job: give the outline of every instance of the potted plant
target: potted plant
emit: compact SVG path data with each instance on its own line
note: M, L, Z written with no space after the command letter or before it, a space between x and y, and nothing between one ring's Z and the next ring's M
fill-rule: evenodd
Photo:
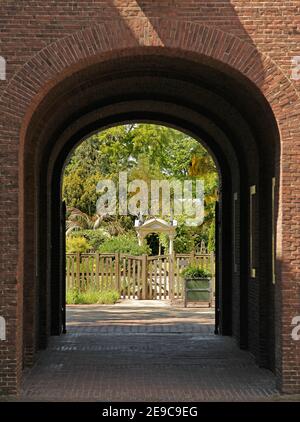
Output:
M184 279L184 306L186 307L188 301L193 302L208 302L210 307L212 300L212 293L211 284L212 274L207 270L195 264L189 264L182 272L181 274Z

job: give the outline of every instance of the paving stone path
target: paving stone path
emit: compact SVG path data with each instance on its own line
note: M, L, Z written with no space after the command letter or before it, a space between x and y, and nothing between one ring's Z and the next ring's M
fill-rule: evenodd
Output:
M270 371L258 368L249 353L239 350L231 338L213 335L213 312L208 309L171 307L164 303L142 302L127 302L111 306L101 305L69 306L67 311L68 331L66 335L51 338L49 348L42 352L33 368L25 370L24 382L19 400L32 401L41 400L54 401L239 401L274 400L277 396L274 376Z

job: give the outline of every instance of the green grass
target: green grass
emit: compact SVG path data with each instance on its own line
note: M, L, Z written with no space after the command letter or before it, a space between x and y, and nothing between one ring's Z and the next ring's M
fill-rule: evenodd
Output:
M68 290L66 296L66 300L67 304L115 304L120 297L120 293L115 290L106 290L100 291L98 290L88 289L82 292L77 289L71 289L73 290Z

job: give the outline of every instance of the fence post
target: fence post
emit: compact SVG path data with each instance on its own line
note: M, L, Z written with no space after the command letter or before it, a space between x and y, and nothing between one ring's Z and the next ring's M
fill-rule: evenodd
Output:
M120 255L117 251L117 253L115 253L115 287L118 292L121 293L120 290Z
M77 287L79 291L81 290L80 281L80 252L77 252L76 255L76 277Z
M147 283L148 275L148 269L147 264L148 264L147 260L147 256L148 255L144 254L142 256L142 272L141 276L142 280L142 298L143 300L147 299L148 295Z
M169 255L169 299L172 300L174 299L174 283L175 267L174 269L175 263L175 254L174 252Z
M190 254L190 261L193 266L195 263L195 251L193 250Z
M95 274L96 282L96 286L98 290L100 289L100 285L99 268L99 263L100 261L99 252L96 252L95 258L96 260L96 271L95 269L96 275Z

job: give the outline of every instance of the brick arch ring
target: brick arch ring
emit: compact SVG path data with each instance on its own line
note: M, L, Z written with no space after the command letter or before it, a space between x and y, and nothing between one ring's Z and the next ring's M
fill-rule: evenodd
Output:
M300 102L298 93L290 80L269 56L258 51L257 47L217 28L212 26L182 21L158 19L157 28L162 27L158 32L144 17L125 20L118 19L89 27L52 43L41 50L33 57L12 77L0 98L0 104L3 112L18 119L22 119L21 141L31 116L47 93L61 81L76 72L81 70L90 65L113 58L130 55L134 53L144 55L156 49L160 54L166 54L192 58L196 61L219 63L220 67L228 67L231 71L242 75L255 85L265 97L272 109L279 126L283 131L285 117L294 108L294 117L296 105Z

